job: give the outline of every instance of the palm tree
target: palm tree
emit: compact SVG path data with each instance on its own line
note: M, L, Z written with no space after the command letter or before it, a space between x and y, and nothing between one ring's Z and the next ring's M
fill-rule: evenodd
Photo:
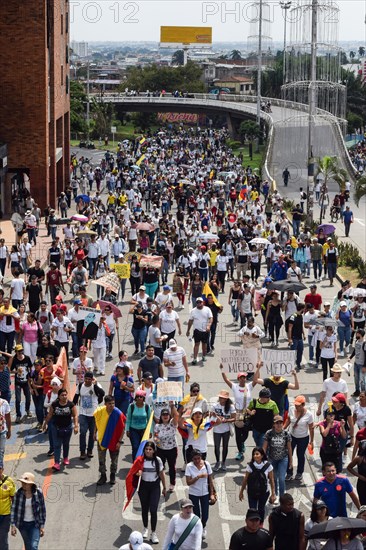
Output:
M349 52L349 56L352 62L356 56L356 54L353 50Z
M323 182L320 193L320 223L321 225L325 211L324 204L326 196L328 192L328 182L331 178L335 179L336 174L338 174L340 170L337 159L336 157L325 156L316 160L317 168L316 177L321 173L323 177Z
M184 65L184 51L182 50L178 50L174 52L172 56L172 64L175 65Z
M361 176L355 183L354 200L357 207L362 197L366 196L366 176Z
M231 51L230 58L233 60L238 60L242 59L242 56L240 51L236 49L235 49Z
M365 55L365 48L366 47L360 46L358 50L359 55L360 57L364 57Z

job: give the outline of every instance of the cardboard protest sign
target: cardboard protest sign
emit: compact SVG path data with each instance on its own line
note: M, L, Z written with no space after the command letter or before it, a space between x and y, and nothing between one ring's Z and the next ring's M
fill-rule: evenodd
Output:
M185 418L190 418L192 411L194 408L197 401L197 397L195 396L191 396L189 401L184 406L182 417Z
M286 377L290 376L296 365L296 351L286 350L282 350L262 349L262 353L263 367L265 376L281 376Z
M91 282L98 285L105 287L103 288L110 287L113 293L118 294L120 286L120 281L118 276L117 273L111 272L106 275L96 280L92 280Z
M124 259L129 262L131 261L133 256L136 256L137 260L139 261L141 257L141 253L137 252L126 252L128 253L124 254Z
M110 266L118 276L121 279L126 279L130 278L130 264L126 263L115 263Z
M141 255L140 262L140 266L141 268L146 267L152 267L160 270L163 264L163 257L161 256L145 255Z
M255 371L257 363L258 351L256 348L230 348L221 350L221 363L223 364L224 370L230 373L234 373L245 372L250 373Z
M162 401L166 402L173 401L181 401L183 393L182 382L175 382L171 381L169 382L160 382L157 386L157 402L162 402Z

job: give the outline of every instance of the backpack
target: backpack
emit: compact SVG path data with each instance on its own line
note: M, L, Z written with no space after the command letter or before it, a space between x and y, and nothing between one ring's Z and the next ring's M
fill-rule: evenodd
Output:
M334 455L338 455L341 451L340 445L338 437L334 434L328 433L324 440L324 445L323 450L325 454Z
M301 198L304 200L308 199L307 198L307 194L306 192L302 192L301 194Z
M133 415L135 406L134 403L131 403L130 407L131 413L131 418ZM145 404L145 408L146 416L149 417L149 405Z
M201 259L199 263L199 267L203 269L206 268L207 268L207 263L206 259L202 258Z
M277 233L279 233L281 228L281 225L278 221L275 225L275 229Z
M271 463L267 462L261 469L255 468L253 461L248 464L252 470L248 477L247 481L247 485L248 495L250 495L250 498L257 500L263 497L267 492L267 485L268 487L267 477L265 474Z
M95 384L93 386L94 392L97 397L98 404L101 404L103 401L104 395L105 393L103 389ZM79 383L78 388L78 393L80 396L80 391L83 384L84 383ZM97 392L95 388L99 388L99 390L103 390L101 392Z

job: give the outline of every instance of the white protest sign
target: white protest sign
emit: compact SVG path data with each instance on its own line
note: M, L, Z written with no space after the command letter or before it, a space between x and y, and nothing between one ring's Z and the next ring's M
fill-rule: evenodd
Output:
M282 376L284 377L289 376L296 366L296 351L286 350L282 350L262 349L263 368L266 376Z
M157 397L156 401L158 402L181 401L183 395L182 382L177 382L170 381L166 382L160 382L157 386Z
M255 371L257 363L258 351L256 348L233 348L225 349L221 350L221 363L223 364L224 370L230 373L234 373L245 372L250 373Z

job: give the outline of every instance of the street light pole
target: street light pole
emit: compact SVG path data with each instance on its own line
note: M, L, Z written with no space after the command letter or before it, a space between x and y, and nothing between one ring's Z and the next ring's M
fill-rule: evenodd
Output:
M258 59L257 82L257 123L260 129L261 125L261 87L262 65L262 27L263 5L263 0L259 0L259 17L258 40L258 54L257 61ZM259 136L257 142L257 153L259 150Z
M87 141L89 144L90 130L90 63L88 59L87 64L87 111L86 115L87 123Z
M287 18L287 10L289 10L292 4L292 0L286 0L288 1L281 0L280 3L281 8L284 12L284 36L283 57L283 84L285 84L286 72L286 40Z
M316 82L317 76L316 71L317 49L317 20L318 0L312 0L312 5L311 9L312 13L311 26L311 53L310 76L308 96L309 96L309 109L308 132L308 169L307 192L307 223L309 227L313 223L314 215L314 179L315 163L313 153L314 123L314 119L316 112Z

